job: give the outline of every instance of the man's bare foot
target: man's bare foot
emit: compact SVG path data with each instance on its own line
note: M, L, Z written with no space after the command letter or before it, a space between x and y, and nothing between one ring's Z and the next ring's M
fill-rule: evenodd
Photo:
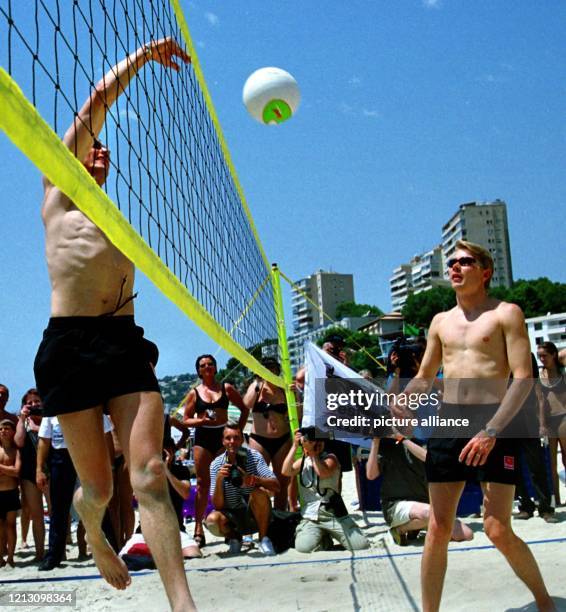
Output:
M91 541L89 543L95 563L101 575L110 585L119 590L124 590L130 585L131 581L128 570L122 559L120 559L105 539L99 545Z
M5 563L11 567L14 568L16 567L14 560L12 557L8 557Z

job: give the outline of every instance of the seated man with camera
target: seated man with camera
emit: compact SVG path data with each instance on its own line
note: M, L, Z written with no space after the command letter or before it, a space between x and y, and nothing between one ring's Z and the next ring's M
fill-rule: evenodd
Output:
M283 463L282 473L292 478L299 474L300 491L302 500L301 509L302 519L296 530L295 539L295 550L305 553L331 549L333 537L345 548L352 551L369 548L369 542L354 521L349 515L339 491L341 467L335 455L324 452L324 441L316 438L316 432L314 427L299 429L295 434L293 445ZM295 454L302 445L303 458L295 460Z
M271 503L270 496L279 491L279 482L259 452L242 446L244 438L239 425L234 423L226 423L223 432L223 444L225 452L214 460L210 467L212 503L215 509L206 517L206 526L214 535L227 537L229 541L229 552L235 554L240 552L242 544L242 536L259 532L259 550L266 555L274 555L275 551L267 533L271 517Z

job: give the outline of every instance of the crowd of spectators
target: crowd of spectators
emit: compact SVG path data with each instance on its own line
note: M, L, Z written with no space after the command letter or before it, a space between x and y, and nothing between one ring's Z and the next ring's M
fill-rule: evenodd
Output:
M326 441L314 428L302 428L291 434L284 392L258 376L240 393L234 386L217 380L216 360L210 355L202 355L195 361L200 383L186 394L182 417L165 417L163 455L171 500L178 522L184 557L199 558L206 543L203 526L214 535L224 537L230 554L239 554L257 532L257 551L270 556L285 548L274 535L274 525L294 532L286 541L304 554L329 549L336 544L352 551L369 547L368 539L350 514L340 494L343 469L351 469L352 449L349 444ZM23 395L17 416L6 409L9 398L9 387L0 384L0 566L15 566L16 520L20 515L20 546L44 572L64 563L74 531L80 561L89 557L81 523L72 507L73 494L80 485L56 417L43 417L41 398L33 387ZM564 462L566 455L566 382L564 370L555 345L547 341L538 347L538 363L533 354L533 377L538 379L533 389L528 418L535 421L538 435L521 440L521 460L524 464L516 494L520 507L514 518L526 520L537 512L547 523L555 523L554 508L560 503L557 462L559 447ZM380 501L384 519L396 544L407 545L427 528L430 510L425 470L426 439L421 432L392 432L372 439L370 452L362 467L368 480L381 478ZM135 523L135 503L127 466L109 417L103 416L108 449L113 467L113 495L102 526L109 543L136 567L136 550L151 556ZM417 372L424 348L424 338L397 342L388 356L388 391L395 393ZM348 360L341 339L335 336L322 347L327 353L344 362ZM468 526L456 518L451 538L456 541L470 540L474 535ZM194 494L191 517L194 522L193 538L186 533L187 501ZM304 382L304 370L300 370L294 387L299 401ZM272 358L263 364L277 375L281 366ZM252 416L251 433L243 433L250 412ZM235 408L237 419L231 419L229 411ZM34 544L28 542L30 527ZM47 551L44 544L48 524Z

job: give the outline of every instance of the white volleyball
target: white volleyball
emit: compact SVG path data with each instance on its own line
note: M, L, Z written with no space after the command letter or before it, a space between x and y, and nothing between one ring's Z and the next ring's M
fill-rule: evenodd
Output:
M295 114L300 102L300 92L297 82L291 74L279 68L273 67L267 67L256 70L248 78L243 89L243 101L249 113L260 123L271 125L277 125L289 119Z

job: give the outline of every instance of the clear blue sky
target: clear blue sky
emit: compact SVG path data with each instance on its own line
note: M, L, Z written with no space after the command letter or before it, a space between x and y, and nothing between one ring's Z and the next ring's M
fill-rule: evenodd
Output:
M356 300L390 308L388 280L394 267L439 242L441 227L462 202L500 198L507 202L515 278L547 277L566 282L564 259L565 167L564 80L566 3L486 0L313 1L262 2L250 0L238 5L224 2L182 2L216 109L266 252L290 276L297 279L320 268L354 273ZM0 230L2 244L0 320L0 380L12 389L11 410L17 409L19 395L33 383L32 361L49 313L49 290L39 209L41 189L39 172L0 134L3 215ZM144 279L138 277L137 317L161 349L159 376L192 370L197 353L216 351L216 347ZM248 116L240 99L246 76L261 66L277 66L290 71L301 85L302 105L292 121L278 127L262 127Z

